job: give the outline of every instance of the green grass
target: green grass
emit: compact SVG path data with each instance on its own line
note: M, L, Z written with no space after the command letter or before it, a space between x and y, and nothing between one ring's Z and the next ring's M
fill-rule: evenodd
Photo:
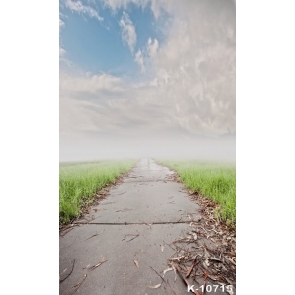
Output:
M94 193L107 185L107 184L112 183L123 173L127 172L135 164L136 160L121 160L113 161L110 160L106 161L87 163L70 163L60 164L59 175L59 218L61 223L68 223L72 218L76 217L80 214L82 207L92 202L94 198Z
M219 204L219 207L215 214L228 223L235 225L236 221L236 169L235 164L213 163L204 163L197 161L174 161L164 160L159 162L162 164L167 166L176 171L179 175L181 180L187 188L200 193L204 196L214 201Z

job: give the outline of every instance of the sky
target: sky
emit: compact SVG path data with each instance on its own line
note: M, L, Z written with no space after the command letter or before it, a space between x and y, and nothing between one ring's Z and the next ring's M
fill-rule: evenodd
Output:
M133 157L181 157L235 161L236 117L236 9L234 0L79 0L59 0L59 95L60 161L91 160L106 158Z

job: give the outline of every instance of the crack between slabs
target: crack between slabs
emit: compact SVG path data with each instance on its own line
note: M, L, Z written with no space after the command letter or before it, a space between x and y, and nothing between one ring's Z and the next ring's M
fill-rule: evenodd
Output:
M192 221L188 221L172 222L174 221L168 222L125 222L115 223L117 222L111 223L107 223L103 222L99 223L90 223L76 222L73 224L84 225L120 225L154 225L171 224L189 224L194 221L190 220Z
M125 179L124 183L139 183L154 182L175 182L172 180L140 180L136 181L130 180L128 179L129 178ZM130 181L125 181L128 180Z

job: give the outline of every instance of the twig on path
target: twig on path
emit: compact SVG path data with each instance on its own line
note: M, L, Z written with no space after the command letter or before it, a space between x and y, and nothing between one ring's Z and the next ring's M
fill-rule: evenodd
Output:
M61 237L63 237L74 228L68 228L70 229L65 230L61 233L60 234Z
M84 241L91 239L91 238L96 236L99 235L105 231L105 229L101 232L93 235Z
M174 294L177 295L173 289L168 281L168 278L167 281L152 267L150 266L151 269L159 276L160 276L160 277L164 283L168 285Z
M150 267L162 280L162 281L166 283L165 279L152 267L150 265Z
M125 241L128 242L138 237L139 235L138 233L138 235L134 237L129 240Z
M185 277L188 278L195 264L197 256L196 256L191 265L187 272Z
M132 210L133 209L126 208L124 209L122 209L115 212L123 212Z
M167 278L167 283L170 288L175 295L176 295L178 294L174 291L169 282Z
M176 222L176 223L180 222L182 218L182 217L177 221Z
M127 192L125 191L119 194L117 195L121 195Z
M205 292L206 284L206 280L208 276L208 271L206 271L204 279L203 288L203 295Z
M59 282L60 283L61 283L67 279L71 274L73 271L75 262L75 258L73 261L72 268L70 272L64 279L60 279Z
M87 274L84 274L84 276L81 282L74 286L74 287L75 288L66 295L71 295L75 293L79 288L82 284L86 278L87 276Z
M102 260L98 263L97 264L87 268L90 270L93 270L99 266L103 263L107 261L106 259L105 261L103 257Z
M138 237L140 234L135 234L137 235L132 234L128 234L126 235L125 235L122 241L124 241L126 238L126 236L135 236L129 240L125 241L128 242Z
M59 232L60 232L60 236L62 237L64 236L76 226L81 226L78 224L70 224L69 226L62 228L61 228Z
M183 277L179 268L178 265L175 265L175 267L178 273L182 280L185 284L185 285L189 287L191 286L187 279ZM196 290L192 290L196 295L200 295L198 291Z
M100 205L105 205L114 203L116 202L109 202L102 204L101 202Z

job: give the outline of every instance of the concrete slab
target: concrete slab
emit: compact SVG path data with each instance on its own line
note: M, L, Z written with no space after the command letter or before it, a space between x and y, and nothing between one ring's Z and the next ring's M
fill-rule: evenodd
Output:
M162 182L151 182L123 183L110 191L110 195L98 205L93 207L88 215L86 215L86 220L92 219L91 223L104 222L145 222L149 223L154 222L166 222L189 221L193 218L197 220L200 216L198 212L199 207L192 201L182 189L181 184L172 181Z
M149 267L152 266L156 271L161 271L167 268L166 258L173 254L172 249L164 243L169 243L173 241L177 231L177 235L188 226L184 224L171 225L154 225L150 227L146 225L109 226L97 225L84 225L74 229L61 239L60 246L60 273L66 268L70 271L72 259L76 259L73 272L69 278L60 284L60 294L66 294L75 285L79 282L86 272L88 277L79 289L79 294L103 294L107 295L116 294L164 294L162 289L156 290L149 289L147 285L156 285L161 283L161 278ZM103 258L107 259L107 261L92 271L84 269L87 265L95 265ZM172 277L166 276L172 284L174 277L173 271L171 272ZM90 237L101 232L101 234L87 240ZM136 267L134 260L138 262L139 268ZM161 246L165 246L162 253ZM183 290L182 284L181 286L179 291ZM128 235L138 235L140 236L125 236Z

